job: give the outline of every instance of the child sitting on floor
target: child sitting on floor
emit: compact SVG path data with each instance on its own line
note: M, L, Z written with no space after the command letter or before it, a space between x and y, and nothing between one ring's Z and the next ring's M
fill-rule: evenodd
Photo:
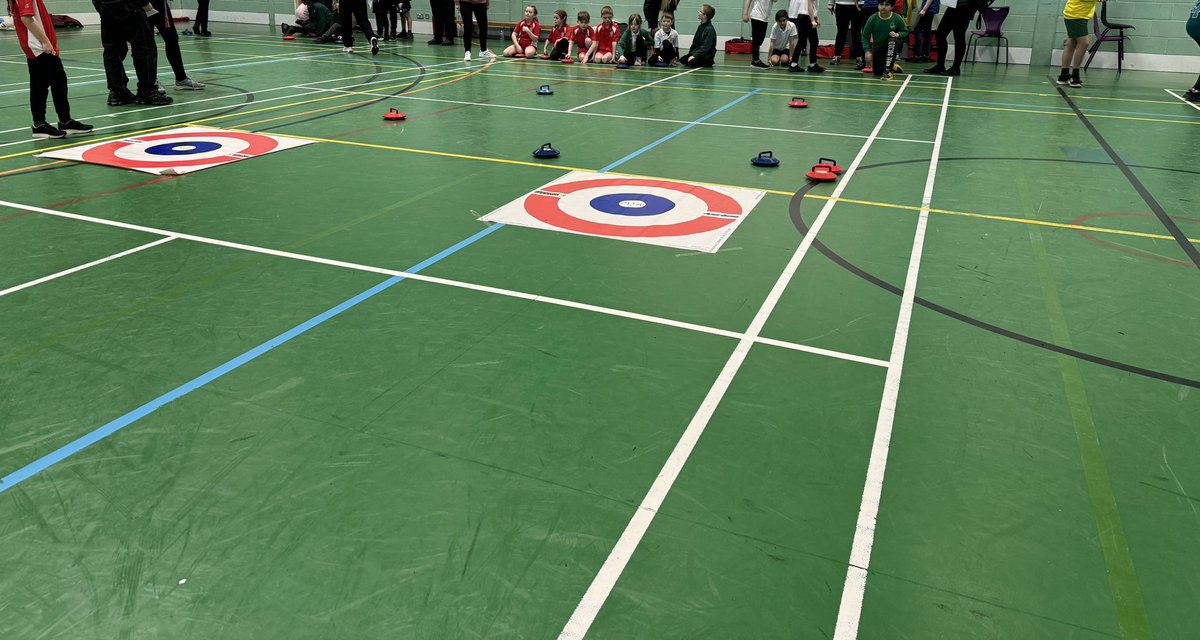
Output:
M503 56L512 57L519 54L525 57L533 57L536 53L536 43L540 38L540 25L536 19L537 13L536 6L529 5L524 8L524 18L515 25L511 38L513 44L504 50Z

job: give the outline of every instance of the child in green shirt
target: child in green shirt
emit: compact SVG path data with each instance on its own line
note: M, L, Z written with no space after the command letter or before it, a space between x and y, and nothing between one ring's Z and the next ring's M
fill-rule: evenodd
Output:
M892 11L893 0L879 0L877 13L870 16L862 29L861 38L867 61L873 68L874 76L885 80L893 79L893 70L902 71L895 63L897 48L902 39L907 36L908 30L904 19Z
M631 65L640 67L646 59L650 35L648 31L642 28L642 18L639 13L634 13L629 16L626 29L616 46L617 68L627 68Z
M700 23L693 39L691 49L682 59L683 64L689 67L712 67L715 59L716 47L716 34L710 20L715 16L715 10L711 5L703 4L698 15Z

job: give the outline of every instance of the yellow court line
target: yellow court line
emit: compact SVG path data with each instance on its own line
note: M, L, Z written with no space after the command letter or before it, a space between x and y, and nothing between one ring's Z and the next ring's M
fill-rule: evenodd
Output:
M65 164L66 160L56 160L54 161L8 170L0 172L0 177L14 174L59 164Z

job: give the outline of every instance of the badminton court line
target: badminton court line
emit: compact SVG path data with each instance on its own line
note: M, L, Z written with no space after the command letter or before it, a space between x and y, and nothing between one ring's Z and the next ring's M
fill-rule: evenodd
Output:
M55 450L0 478L0 494L59 462L106 438L177 399L216 380L384 291L405 280L406 276L394 276L266 341L234 358L179 386ZM414 273L434 264L490 234L501 227L492 225L408 269Z
M584 638L650 525L726 392L755 342L836 203L832 199L826 203L782 272L669 456L641 503L558 637L562 640L578 640ZM838 197L848 184L910 82L906 78L834 190L833 197Z
M674 75L666 75L662 78L649 83L643 84L628 90L609 96L566 110L566 113L572 113L605 101L613 99L672 79L681 77L699 70L699 67Z
M139 246L87 263L51 274L25 283L0 290L1 297L81 271L114 260L178 239L176 235L167 235L167 236Z
M608 307L484 285L363 264L296 253L150 227L0 200L0 207L6 207L63 218L115 227L248 252L414 280L424 282L598 313L735 339L743 339L744 333ZM887 362L878 359L785 341L758 337L756 341L767 345L880 367L887 367ZM492 225L499 228L504 225Z
M906 276L872 447L835 629L834 640L856 640L858 631L868 572L896 409L923 247L953 81L952 77L946 85L918 221Z
M262 99L240 105L225 104L203 109L180 112L172 112L162 116L98 127L95 131L134 126L164 120L182 121L199 114L231 108L231 106L248 106L308 96L328 91L329 90L315 87L295 94ZM255 91L216 96L189 101L187 105L221 100L268 92L302 88L307 85L301 84L268 88ZM398 71L382 73L411 73L415 75L386 78L367 83L356 83L347 86L351 87L390 83L420 77L420 69L406 68ZM107 118L156 109L160 110L165 107L146 107L148 108L89 116L87 119ZM32 138L0 143L0 148L34 142ZM333 81L341 81L373 76L378 74L365 74L367 75L312 82L307 84L317 84ZM459 73L459 69L446 69L436 71L425 76ZM27 126L17 129L4 130L0 133L9 133L28 130ZM38 153L51 149L38 149L29 153ZM274 108L285 108L292 105L274 105ZM134 136L139 134L131 132L126 135ZM388 97L396 97L389 94L384 94Z
M1200 110L1200 104L1195 103L1187 100L1182 96L1174 91L1168 89L1164 89L1167 93L1171 95L1188 105L1195 109Z
M402 94L394 96L370 91L355 91L346 89L326 88L317 91L323 91L356 95L434 102L478 107L507 109L551 113L569 113L573 115L687 125L693 122L672 119L616 114L574 111L579 108L565 110L490 103L485 103L437 98L421 97ZM860 139L867 139L869 135L859 134L837 133L817 131L708 122L700 122L699 126L728 128L759 131L779 132ZM931 145L933 141L886 137L880 136L877 140ZM298 89L300 84L293 87Z

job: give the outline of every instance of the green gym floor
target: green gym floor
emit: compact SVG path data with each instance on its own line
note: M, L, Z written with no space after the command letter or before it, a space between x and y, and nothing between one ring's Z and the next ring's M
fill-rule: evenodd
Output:
M1200 598L1200 207L1197 163L1200 111L1174 96L1195 79L1183 74L1095 71L1066 100L1041 67L970 65L959 79L905 74L885 83L840 66L822 75L751 71L744 55L692 73L509 60L463 63L460 48L388 42L378 57L281 39L266 26L222 25L216 38L182 40L190 75L210 86L164 107L106 107L97 28L61 35L75 118L98 126L94 136L30 141L26 72L13 35L3 35L0 121L0 639L765 638L1194 638ZM575 169L766 190L766 195L716 254L479 221L480 217ZM190 124L310 138L318 143L178 177L39 158L38 152ZM810 184L803 176L820 156L847 168L837 183ZM537 161L529 151L549 140L563 155ZM747 162L766 149L783 162L771 170ZM399 125L379 118L391 106L409 114ZM808 98L808 110L788 109L791 96Z

